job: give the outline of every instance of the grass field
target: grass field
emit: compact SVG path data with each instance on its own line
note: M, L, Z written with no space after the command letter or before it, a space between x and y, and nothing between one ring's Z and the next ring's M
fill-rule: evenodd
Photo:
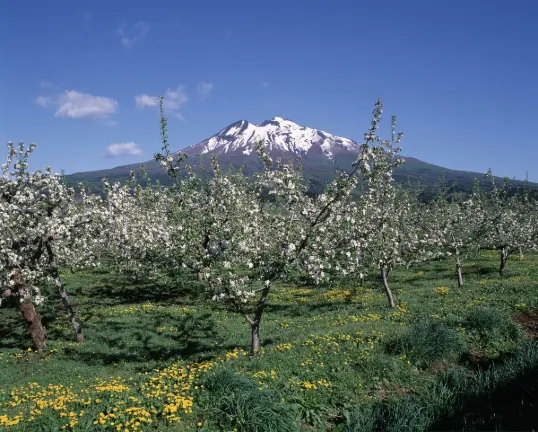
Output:
M0 428L18 431L91 430L139 431L144 430L246 430L258 431L315 430L356 431L376 430L424 430L468 401L528 372L538 361L538 348L529 340L536 330L534 318L538 305L538 256L509 261L505 278L498 276L498 254L487 251L463 264L465 288L458 290L451 261L434 262L410 269L394 269L389 278L399 304L395 310L389 309L378 279L373 276L361 287L350 281L331 286L280 286L273 292L261 326L262 352L255 358L247 354L251 330L240 316L204 299L203 287L186 275L173 285L160 285L149 282L131 283L127 277L102 273L63 273L64 282L83 324L87 343L76 344L60 302L51 290L47 304L40 308L50 340L43 356L30 351L22 319L15 309L0 308Z

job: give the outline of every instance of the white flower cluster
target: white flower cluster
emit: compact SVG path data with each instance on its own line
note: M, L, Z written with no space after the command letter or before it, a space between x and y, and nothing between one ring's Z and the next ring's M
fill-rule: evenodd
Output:
M213 300L223 302L242 314L253 327L259 326L272 283L299 272L305 274L314 282L350 275L362 278L373 269L381 272L389 303L395 304L387 281L391 268L444 256L454 256L460 273L463 250L490 246L500 250L505 262L510 251L537 250L538 205L525 191L508 197L504 184L499 188L493 183L487 194L477 187L472 197L463 202L449 201L443 190L433 202L426 204L419 199L419 192L400 187L393 181L393 171L404 162L399 156L402 134L395 131L395 117L392 118L392 138L383 141L376 134L382 114L382 104L378 101L359 157L349 173L339 173L318 197L308 194L308 184L295 164L271 160L261 144L257 149L266 169L248 179L241 170L223 172L215 158L210 171L197 171L188 166L180 173L181 154L172 157L165 142L165 154L155 156L176 182L169 189L147 180L143 188L133 175L128 182L112 184L104 179L102 195L89 194L81 184L77 191L64 185L61 176L50 171L27 172L27 160L34 148L9 144L7 162L3 164L0 186L0 292L12 286L21 298L32 297L35 304L44 300L36 288L44 278L49 277L53 257L58 265L70 267L95 266L102 262L114 262L115 269L164 277L185 268L195 271L211 292ZM164 123L161 136L167 137Z

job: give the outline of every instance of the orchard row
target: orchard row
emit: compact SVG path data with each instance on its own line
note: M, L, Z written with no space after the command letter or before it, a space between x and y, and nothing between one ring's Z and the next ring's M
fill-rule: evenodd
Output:
M453 259L458 286L463 286L462 262L468 252L481 248L498 249L502 276L509 254L538 250L538 205L525 189L509 194L508 181L497 185L489 172L486 187L476 180L472 195L457 201L447 199L448 186L441 184L437 198L427 204L420 200L418 189L404 188L393 181L393 170L404 162L399 156L402 133L395 130L395 116L391 122L391 137L383 141L377 134L382 115L382 102L376 103L371 124L357 159L349 171L338 173L322 194L312 197L299 167L268 157L262 142L257 148L265 170L248 178L239 170L223 172L214 158L209 176L187 165L183 153L172 154L169 149L161 98L161 137L164 149L155 157L174 181L171 187L153 184L143 170L143 181L139 182L133 172L128 182L112 184L105 179L103 194L91 194L82 184L76 189L68 186L60 175L50 170L29 172L28 160L35 146L8 144L8 156L0 180L0 293L4 302L20 308L35 348L41 351L46 344L46 334L35 306L45 301L40 288L46 280L54 282L73 327L77 341L84 342L82 328L71 306L60 276L59 268L81 269L113 262L115 270L167 279L183 269L195 273L214 301L222 303L243 317L251 325L251 352L259 351L260 327L273 284L299 273L315 283L343 277L363 279L367 273L378 272L390 307L396 306L389 284L389 273L396 266L408 266L440 257Z

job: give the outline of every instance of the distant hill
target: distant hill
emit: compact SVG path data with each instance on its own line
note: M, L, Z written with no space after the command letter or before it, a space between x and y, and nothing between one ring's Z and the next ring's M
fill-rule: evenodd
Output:
M310 181L312 193L322 191L323 186L333 178L336 170L348 170L356 159L360 150L359 144L352 140L336 136L321 130L301 126L289 120L276 117L259 125L255 125L245 120L241 120L230 125L208 139L182 150L188 157L186 164L197 165L199 156L208 162L212 155L216 155L222 168L242 166L244 173L248 175L263 168L255 149L256 144L260 141L264 142L268 153L274 158L279 157L285 160L293 159L302 165L305 178ZM402 183L419 181L423 187L433 193L433 189L443 173L447 184L454 184L453 191L466 193L471 191L474 178L482 179L486 173L481 173L453 170L427 163L412 157L403 156L405 163L394 172L394 179ZM106 177L112 181L122 181L128 179L130 171L138 171L140 164L129 164L110 169L75 173L67 176L68 183L75 184L82 182L94 189L101 189L101 178ZM158 180L163 184L169 184L169 180L157 161L152 160L144 163L152 180ZM538 183L528 185L538 191ZM514 184L523 185L523 181L513 181Z

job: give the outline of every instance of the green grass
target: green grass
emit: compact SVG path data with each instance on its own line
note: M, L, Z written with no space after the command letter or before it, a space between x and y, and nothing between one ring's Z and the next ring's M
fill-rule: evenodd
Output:
M21 421L9 430L69 430L69 414L77 414L74 430L103 430L98 418L117 412L116 421L107 416L105 423L111 431L120 423L129 430L295 430L300 427L312 430L422 430L444 414L454 397L464 400L460 382L445 376L476 377L507 364L517 371L510 375L490 372L488 382L494 383L519 371L514 355L526 343L525 336L509 317L538 309L538 256L509 261L505 278L497 275L497 253L487 252L463 264L465 286L458 290L451 261L431 262L416 268L393 270L389 280L399 306L390 311L377 278L367 279L362 289L351 280L320 287L281 285L272 292L261 326L262 350L257 358L246 355L250 340L249 327L240 316L206 300L202 288L190 275L182 275L172 284L138 281L104 272L64 273L63 280L84 326L86 344L74 344L72 332L52 288L47 303L40 308L48 333L48 351L42 357L28 350L30 343L16 309L0 308L0 430L3 414L11 421L21 414ZM462 386L472 395L491 390L492 384ZM45 401L57 404L40 409L36 404ZM153 420L134 427L139 418ZM147 415L127 409L147 410ZM49 384L59 386L45 391Z
M392 342L388 344L389 352L403 355L419 367L426 367L431 366L438 362L445 361L457 361L459 358L467 349L463 336L454 329L447 326L438 320L432 319L424 319L412 324L406 332L396 337Z

